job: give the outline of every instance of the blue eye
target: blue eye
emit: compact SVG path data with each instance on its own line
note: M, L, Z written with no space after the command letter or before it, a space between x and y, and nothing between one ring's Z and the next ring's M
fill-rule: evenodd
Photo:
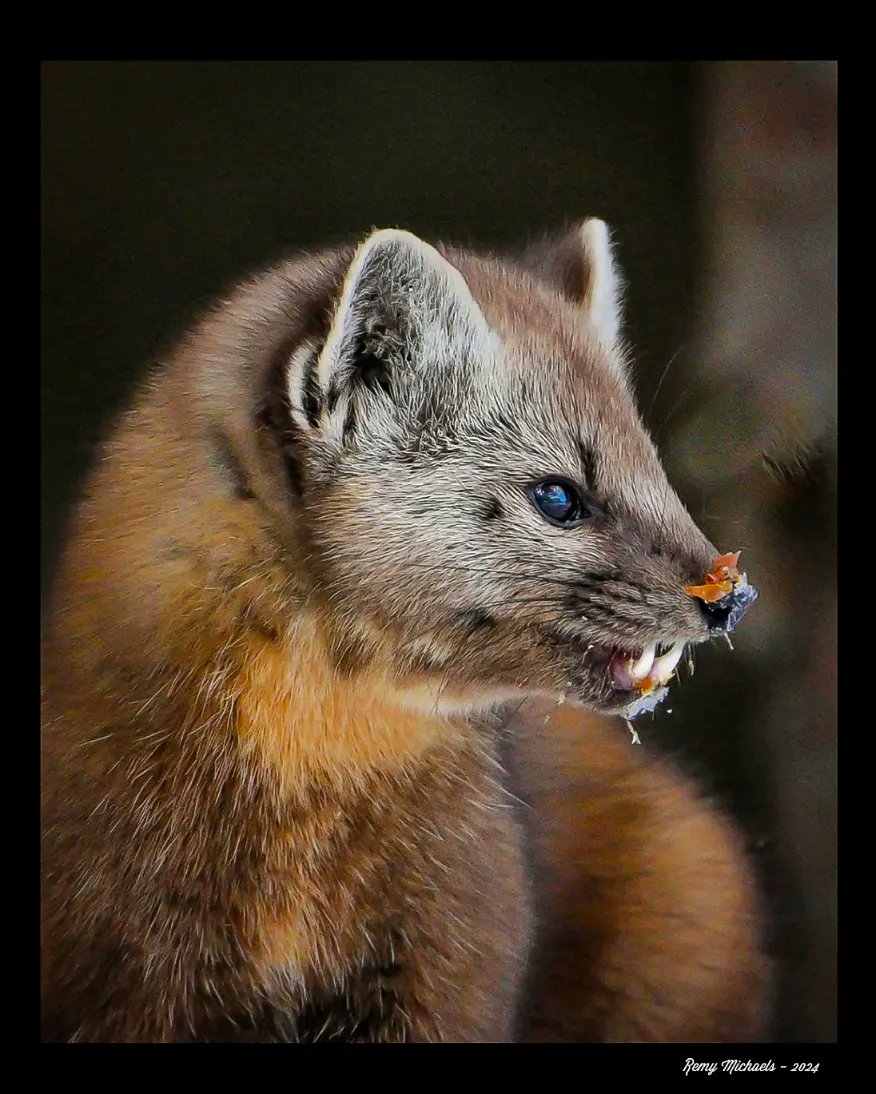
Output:
M534 505L549 522L562 526L572 526L579 524L591 515L591 510L584 504L578 491L570 482L558 479L545 479L531 488L530 495Z

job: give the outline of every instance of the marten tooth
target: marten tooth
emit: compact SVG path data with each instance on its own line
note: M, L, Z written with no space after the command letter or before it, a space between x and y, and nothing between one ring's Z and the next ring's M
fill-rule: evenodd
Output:
M655 659L651 668L651 676L665 684L672 675L682 656L686 644L685 640L679 640L672 646L668 652Z
M628 666L628 671L633 680L641 680L647 677L651 671L656 654L656 643L652 643L650 646L646 647L639 659L634 662L631 660Z

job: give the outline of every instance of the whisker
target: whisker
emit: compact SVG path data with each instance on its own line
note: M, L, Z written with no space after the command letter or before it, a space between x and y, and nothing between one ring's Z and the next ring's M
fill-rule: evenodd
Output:
M676 360L685 347L681 346L671 356L663 370L653 395L648 411L646 421L649 420L653 411L662 386L670 368Z
M690 395L695 389L699 379L695 379L685 388L676 400L672 407L655 433L654 438L655 443L662 434L668 424Z
M521 571L513 571L501 570L490 567L480 567L443 563L427 565L419 564L409 560L405 565L425 571L448 570L493 576L520 578L573 588L580 588L583 580L619 580L613 576L608 576L594 572L584 572L575 579L566 579ZM626 580L625 584L633 584Z

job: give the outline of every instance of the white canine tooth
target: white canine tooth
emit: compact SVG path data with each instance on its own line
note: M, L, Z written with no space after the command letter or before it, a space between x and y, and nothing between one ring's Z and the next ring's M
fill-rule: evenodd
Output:
M664 684L670 679L682 656L686 644L685 640L679 640L672 646L668 652L655 659L651 668L651 676Z
M656 643L652 643L650 646L646 647L639 659L634 662L630 661L628 664L628 670L630 677L634 680L638 680L645 679L651 671L656 654Z

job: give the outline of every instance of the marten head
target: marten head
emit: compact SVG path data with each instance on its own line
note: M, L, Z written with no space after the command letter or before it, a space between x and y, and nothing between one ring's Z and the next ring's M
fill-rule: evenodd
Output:
M288 458L294 463L295 507L306 529L306 559L315 598L324 608L339 672L384 672L408 700L446 710L472 708L528 693L562 696L597 709L636 712L664 693L659 686L643 700L636 678L668 679L684 648L734 624L747 604L735 597L710 607L684 592L684 586L701 584L717 553L674 493L634 405L620 336L619 281L604 223L592 220L514 263L431 246L403 230L375 231L354 254L323 330L286 350L282 372Z

